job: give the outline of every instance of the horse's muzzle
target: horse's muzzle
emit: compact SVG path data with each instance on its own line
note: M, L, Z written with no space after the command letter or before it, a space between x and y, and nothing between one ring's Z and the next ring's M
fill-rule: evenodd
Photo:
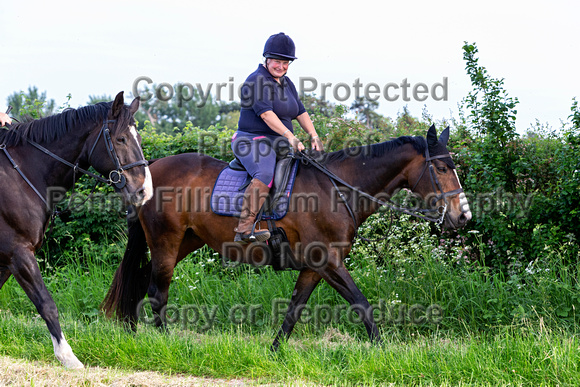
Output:
M472 215L471 211L461 211L458 215L454 215L449 212L446 214L445 219L443 224L445 228L450 229L457 229L462 228L472 219Z

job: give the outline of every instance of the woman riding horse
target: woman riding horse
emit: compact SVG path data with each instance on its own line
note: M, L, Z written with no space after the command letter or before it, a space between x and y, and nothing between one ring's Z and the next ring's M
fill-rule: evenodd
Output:
M232 145L233 152L252 177L250 184L247 188L238 225L234 230L236 234L234 241L246 244L249 241L256 216L267 197L272 184L276 160L276 148L287 147L289 142L297 152L306 149L293 133L292 119L296 119L304 130L311 136L312 148L322 152L323 146L308 114L299 98L294 84L286 75L290 62L296 59L295 45L291 38L282 32L269 37L265 45L263 54L265 62L259 65L257 70L248 76L241 90L241 109L238 130L233 136ZM253 235L257 241L267 241L270 237L269 230L257 230Z

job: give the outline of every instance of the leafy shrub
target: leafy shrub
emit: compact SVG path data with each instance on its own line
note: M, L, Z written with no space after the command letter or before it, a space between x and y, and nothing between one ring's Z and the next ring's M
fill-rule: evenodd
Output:
M465 44L464 49L464 58L474 89L464 101L464 105L469 111L469 116L460 123L451 141L456 155L460 178L469 197L474 217L470 227L479 231L484 241L484 252L488 265L504 270L515 260L526 262L541 259L547 249L559 250L559 246L578 239L578 195L580 186L578 182L578 130L569 129L562 137L539 126L524 139L515 132L515 120L517 100L508 96L503 87L503 80L491 78L485 69L478 64L477 49L474 45ZM568 260L578 260L578 248L571 248L565 254ZM578 105L573 103L571 119L574 125ZM474 238L465 231L461 231L471 243L475 243Z

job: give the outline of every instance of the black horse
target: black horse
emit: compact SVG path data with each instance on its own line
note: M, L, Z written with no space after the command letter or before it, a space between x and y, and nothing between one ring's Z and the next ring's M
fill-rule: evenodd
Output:
M130 106L125 105L122 91L112 102L66 110L60 114L22 124L14 124L8 129L0 129L0 179L2 186L0 193L0 288L12 274L36 307L39 314L45 321L50 332L56 357L68 368L79 368L83 367L66 341L60 327L57 308L43 281L34 253L41 247L45 230L52 213L50 192L70 189L77 173L84 172L115 185L115 189L121 192L126 202L136 205L143 205L153 194L152 179L140 145L141 139L136 130L133 116L139 106L139 100L135 99ZM105 179L86 171L88 165L109 178Z

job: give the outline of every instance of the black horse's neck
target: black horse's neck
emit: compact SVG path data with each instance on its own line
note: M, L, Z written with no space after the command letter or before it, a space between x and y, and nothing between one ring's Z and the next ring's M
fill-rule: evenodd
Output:
M47 150L70 163L77 165L82 168L88 167L84 162L79 163L80 159L86 151L87 145L87 140L92 133L97 133L102 125L102 122L96 122L90 125L82 126L77 129L72 131L66 138L60 139L43 145ZM44 176L46 180L47 187L62 187L67 190L71 188L75 179L73 176L76 172L74 168L35 148L31 148L31 152L35 152L39 153L46 165Z
M42 193L46 192L49 187L60 187L68 189L72 186L74 170L70 167L43 152L30 144L31 140L69 162L75 164L83 152L87 139L91 133L99 129L107 115L110 108L111 103L103 103L76 109L68 109L60 114L22 124L13 125L11 129L0 133L0 143L4 143L16 161L21 171L27 176L38 191Z

